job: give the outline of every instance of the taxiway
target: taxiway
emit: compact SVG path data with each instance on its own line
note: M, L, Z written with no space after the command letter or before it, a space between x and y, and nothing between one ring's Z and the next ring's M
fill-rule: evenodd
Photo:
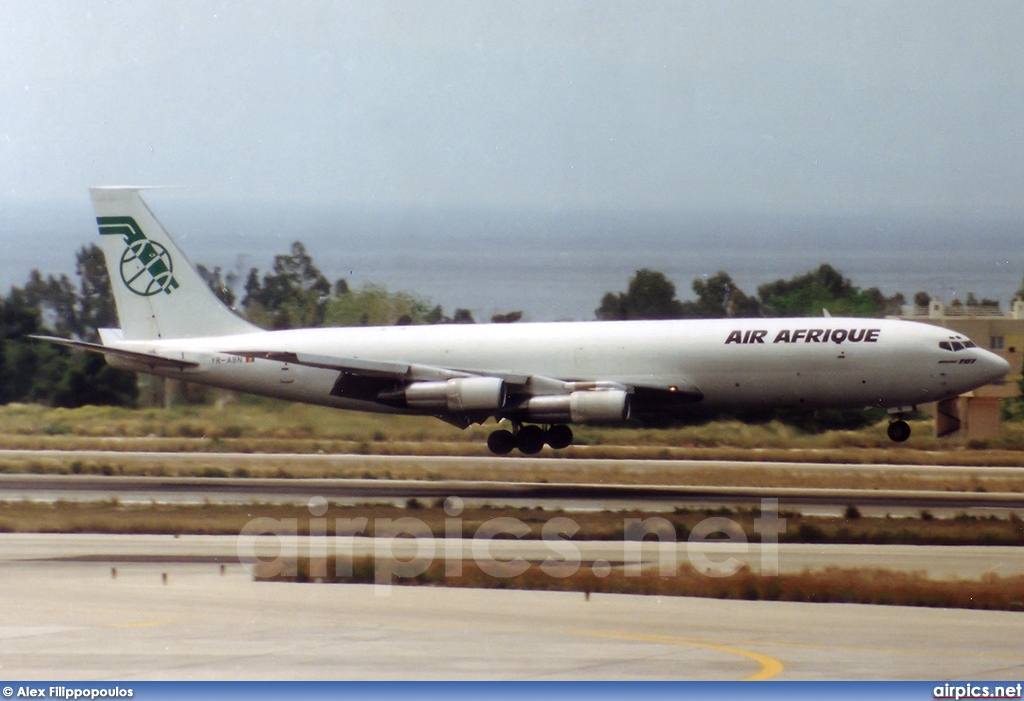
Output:
M374 585L283 584L255 583L239 565L228 567L223 575L214 564L139 564L119 566L115 579L106 563L7 562L0 569L0 585L5 595L0 612L1 664L5 678L31 679L546 679L1020 679L1024 674L1024 613L613 595L519 591L394 587L383 597Z

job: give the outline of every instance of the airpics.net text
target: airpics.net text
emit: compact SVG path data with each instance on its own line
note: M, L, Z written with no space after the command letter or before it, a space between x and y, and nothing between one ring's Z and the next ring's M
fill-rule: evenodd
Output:
M444 500L444 536L438 538L424 520L411 516L373 519L373 538L368 537L369 517L327 519L328 501L318 496L307 501L311 517L300 526L299 519L260 517L249 520L237 537L237 559L251 575L267 578L296 576L299 559L308 558L310 578L351 577L356 553L374 558L374 581L379 594L386 595L393 580L421 576L439 558L444 561L446 577L460 577L466 556L485 574L501 579L522 575L535 566L551 578L570 577L588 565L598 578L609 575L613 565L606 557L585 563L579 544L571 539L581 528L571 517L554 516L542 524L539 539L525 540L532 532L530 525L517 518L505 516L484 520L468 538L464 532L464 501L455 495ZM739 572L745 565L738 557L750 552L747 536L740 524L724 516L711 516L697 523L681 543L674 525L668 518L653 516L646 518L624 517L621 550L611 557L627 577L640 577L645 570L656 570L661 577L674 577L683 556L696 571L708 577L729 577ZM779 515L777 499L761 499L760 514L753 522L753 531L760 536L758 571L764 577L778 576L778 541L787 524ZM528 560L513 549L492 547L497 541L534 545ZM334 572L328 573L328 563L333 563Z

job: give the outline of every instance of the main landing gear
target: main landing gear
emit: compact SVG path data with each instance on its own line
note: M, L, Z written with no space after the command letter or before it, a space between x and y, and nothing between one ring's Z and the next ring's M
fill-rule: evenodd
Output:
M487 441L488 447L494 455L505 455L517 448L523 454L532 455L538 453L546 444L556 450L566 448L572 443L573 437L572 431L568 426L561 424L553 425L546 428L535 425L529 425L513 424L513 430L498 429L490 434Z
M891 421L887 429L887 434L890 439L895 442L904 442L911 436L911 427L901 417L897 417L895 420Z

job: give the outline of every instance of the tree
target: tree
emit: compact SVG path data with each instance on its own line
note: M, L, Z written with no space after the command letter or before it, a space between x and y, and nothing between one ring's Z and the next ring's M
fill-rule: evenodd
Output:
M367 284L358 289L351 289L346 279L337 279L332 286L314 263L301 242L294 242L289 255L279 255L275 257L272 273L261 276L257 268L250 269L244 286L245 294L241 303L246 317L252 322L265 328L277 329L322 326L375 326L450 323L473 323L472 313L467 309L457 309L453 318L446 316L442 307L409 292L391 292L381 285ZM199 271L215 291L229 292L234 281L231 276L222 278L216 267L212 272L204 269Z
M617 294L608 291L602 298L600 306L595 311L595 315L598 320L624 320L628 318L625 301L624 299L625 295L621 293Z
M686 301L682 303L683 316L690 318L755 317L761 315L757 299L748 297L733 281L730 275L722 270L706 279L694 278L692 288L697 297L696 301Z
M877 316L901 315L906 301L905 296L899 292L890 297L885 297L883 293L876 287L872 287L862 293L871 298L877 309Z
M357 290L350 290L346 284L342 293L333 296L327 303L323 322L330 326L345 326L370 325L374 326L397 325L410 325L427 323L432 314L444 315L439 306L432 310L428 301L406 292L390 292L382 285L368 284ZM335 285L336 292L341 288Z
M222 276L221 268L217 265L212 271L201 264L197 264L196 269L201 278L203 279L218 298L229 307L233 308L236 300L236 296L232 289L237 281L237 276L233 271Z
M494 314L491 319L492 323L514 323L520 321L523 316L523 311L514 311L504 314Z
M931 295L924 291L920 291L914 294L913 299L915 307L922 307L926 308L930 306L931 299Z
M97 328L115 327L117 322L109 279L101 250L93 244L79 250L76 256L77 287L66 275L44 277L36 270L32 271L24 288L13 287L8 297L0 300L0 401L44 401L56 406L80 406L84 404L131 404L138 393L134 374L107 366L104 357L95 354L75 352L26 339L29 334L56 335L98 341Z
M38 270L32 270L23 291L27 305L40 309L43 324L58 336L79 338L90 342L98 341L97 329L117 327L117 316L108 274L101 249L93 243L76 252L76 274L80 280L77 288L65 274L58 277L50 275L44 279Z
M115 369L107 365L103 356L94 353L74 352L60 378L49 391L51 405L71 408L89 405L131 405L139 394L134 374Z
M315 265L301 242L292 243L291 254L275 256L272 274L264 275L260 281L258 269L251 268L245 286L246 296L241 301L247 316L255 323L273 329L283 329L319 326L323 324L331 291L331 285Z
M668 319L682 317L683 305L676 297L675 285L667 279L663 273L646 269L637 270L631 279L625 293L606 293L602 299L601 306L594 312L598 320L657 319Z
M78 299L74 286L66 275L62 275L58 278L51 275L44 279L39 271L35 269L30 272L29 278L23 290L23 301L25 305L39 310L41 314L40 324L45 323L57 336L83 338L85 334L78 308Z
M39 356L33 352L33 345L23 337L40 332L40 315L38 308L30 304L28 295L21 289L13 288L7 298L0 300L0 402L22 401L32 398L32 392L39 366Z
M971 307L999 308L999 301L985 298L979 300L973 292L968 292L965 302L966 306Z
M78 307L85 340L98 340L97 328L115 328L119 326L109 275L102 250L94 244L81 248L76 255L76 273L80 279Z
M603 320L694 318L753 317L760 315L760 307L756 299L748 296L736 285L728 273L721 271L707 278L695 278L691 284L697 300L679 301L676 297L675 286L661 272L643 269L636 271L625 293L606 293L602 299L601 306L594 312L597 318Z
M886 299L877 288L862 291L829 264L822 264L818 269L787 280L780 280L759 286L758 294L762 308L767 316L789 317L822 315L823 309L834 315L871 317L884 315L886 310L902 303L902 294Z
M471 310L463 308L457 308L452 319L452 323L459 324L471 324L475 323Z

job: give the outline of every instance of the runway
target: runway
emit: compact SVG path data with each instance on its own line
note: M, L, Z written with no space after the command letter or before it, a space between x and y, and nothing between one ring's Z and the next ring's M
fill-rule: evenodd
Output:
M118 566L117 578L101 563L7 562L0 569L5 602L0 609L0 664L7 679L199 680L204 679L704 679L727 680L758 679L1020 679L1024 673L1024 613L608 595L542 592L394 587L383 597L373 585L282 584L256 583L236 564L223 573L213 564L139 564Z
M49 501L64 500L94 501L115 498L124 503L201 503L207 501L223 503L303 503L314 495L347 504L376 499L400 503L409 498L442 499L455 495L471 503L485 502L515 505L589 505L593 508L622 508L644 504L693 505L759 505L764 498L775 498L787 508L864 506L885 509L937 509L958 510L981 509L1024 509L1024 492L1001 493L924 490L842 489L669 485L591 484L457 480L342 479L287 479L5 474L0 475L0 499Z

